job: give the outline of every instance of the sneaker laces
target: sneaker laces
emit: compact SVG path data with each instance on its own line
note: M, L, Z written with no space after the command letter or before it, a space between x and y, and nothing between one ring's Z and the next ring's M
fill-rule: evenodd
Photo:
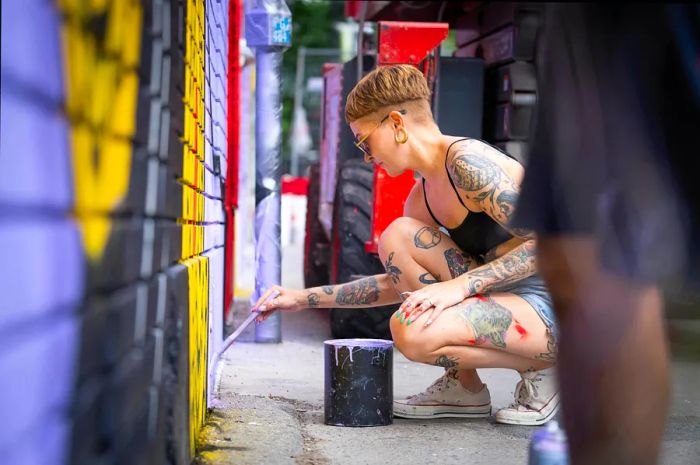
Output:
M528 407L529 401L538 394L538 389L536 383L542 379L540 375L537 374L531 378L523 375L520 382L516 385L515 396L515 401L510 404L509 408L516 408L520 406Z
M442 391L448 384L449 386L450 379L455 378L451 370L446 370L444 374L439 378L434 381L431 385L426 388L426 390L420 393L410 396L409 399L415 399L429 394L433 394L437 391Z

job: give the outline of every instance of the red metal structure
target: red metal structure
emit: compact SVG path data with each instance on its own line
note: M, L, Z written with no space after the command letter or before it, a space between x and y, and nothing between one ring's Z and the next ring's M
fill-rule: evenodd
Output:
M405 64L420 65L448 35L448 23L410 22L387 22L379 22L379 35L378 62L379 66L394 64Z
M233 297L235 234L235 209L238 205L239 133L240 117L239 113L240 101L240 54L239 39L241 34L242 14L242 0L231 0L229 4L229 17L228 98L227 110L228 124L227 130L228 136L228 157L224 205L226 217L224 292L224 322L228 319Z

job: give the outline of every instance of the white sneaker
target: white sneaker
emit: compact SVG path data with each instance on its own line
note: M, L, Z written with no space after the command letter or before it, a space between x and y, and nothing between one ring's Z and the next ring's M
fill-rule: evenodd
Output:
M491 412L490 394L486 385L477 393L472 392L464 388L457 378L458 369L453 368L446 370L444 375L437 380L423 392L401 400L394 400L393 405L394 416L398 417L416 419L425 419L451 417L480 418L489 416Z
M543 370L521 373L522 380L517 384L515 394L515 402L508 407L498 411L495 416L496 421L500 423L520 425L541 425L552 419L559 409L559 395L555 367Z

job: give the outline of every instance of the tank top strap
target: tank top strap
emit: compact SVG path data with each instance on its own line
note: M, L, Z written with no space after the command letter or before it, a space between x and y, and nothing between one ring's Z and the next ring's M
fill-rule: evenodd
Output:
M453 145L457 143L465 140L469 140L469 138L463 138L455 141L450 144L446 152L445 159L445 168L447 173L448 179L452 187L456 194L459 201L465 209L469 210L463 201L450 175L448 166L447 165L447 161L449 154L449 152Z
M422 178L422 182L423 192L425 204L430 215L437 224L442 227L446 229L447 229L435 216L432 211L429 205L425 188L425 178Z

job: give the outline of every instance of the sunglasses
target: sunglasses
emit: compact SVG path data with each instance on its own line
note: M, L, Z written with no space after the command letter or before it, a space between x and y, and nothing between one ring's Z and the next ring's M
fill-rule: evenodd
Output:
M380 121L368 134L358 140L356 137L354 144L357 148L363 152L364 156L366 162L370 162L373 160L367 140L375 130L381 126L389 117L390 113L380 120ZM404 115L408 112L405 110L399 110L400 114Z

